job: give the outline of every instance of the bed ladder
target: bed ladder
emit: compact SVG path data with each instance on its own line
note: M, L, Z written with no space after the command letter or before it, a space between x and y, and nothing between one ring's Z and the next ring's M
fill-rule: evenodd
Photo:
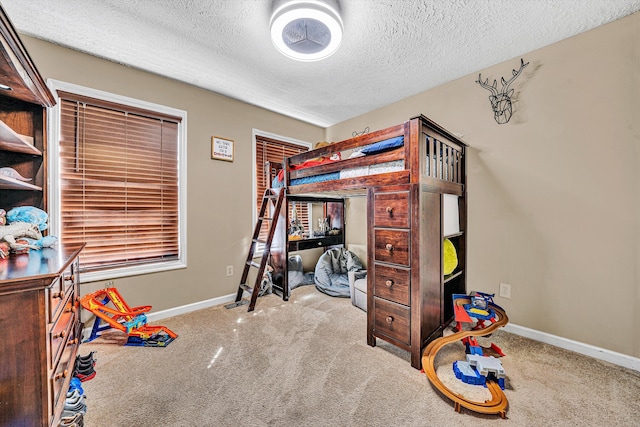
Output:
M234 303L226 305L225 308L231 308L246 304L246 300L242 300L243 292L246 291L251 294L248 310L249 313L254 310L257 298L260 292L260 286L271 250L271 245L286 190L282 188L277 192L272 189L268 188L264 193L258 218L255 227L250 247L241 278L236 298ZM251 287L246 284L250 267L258 268L254 286ZM259 236L263 221L270 221L270 224L266 240L260 240ZM259 243L264 244L264 247L260 264L253 261L254 255L256 248ZM269 217L267 216L267 207L274 202L274 207Z

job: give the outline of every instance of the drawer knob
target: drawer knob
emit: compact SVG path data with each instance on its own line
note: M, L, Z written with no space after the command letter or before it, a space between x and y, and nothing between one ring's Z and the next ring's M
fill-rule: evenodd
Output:
M73 273L68 276L66 276L64 280L66 281L70 281L73 282L74 280L74 275Z
M65 296L63 291L62 290L59 292L57 292L52 295L53 298L57 298L61 299Z
M386 316L386 320L385 318L386 323L390 325L393 321L394 320L392 316L388 316L387 318Z
M386 209L386 211L390 216L393 215L393 211L394 209L392 206L388 206Z
M59 373L55 375L54 379L57 380L61 379L62 378L66 378L68 374L68 372L67 370L63 370L65 371Z
M388 243L387 242L386 246L385 246L388 251L392 251L394 248L392 244Z
M322 246L322 242L318 242L318 246Z
M72 305L73 306L71 306L66 310L64 311L66 312L75 313L76 309L76 307Z
M78 344L78 340L79 339L75 338L74 339L69 341L68 344L69 346Z
M66 336L66 331L64 330L59 333L54 335L54 338L62 338Z
M385 283L387 287L391 287L393 284L393 280L387 280Z

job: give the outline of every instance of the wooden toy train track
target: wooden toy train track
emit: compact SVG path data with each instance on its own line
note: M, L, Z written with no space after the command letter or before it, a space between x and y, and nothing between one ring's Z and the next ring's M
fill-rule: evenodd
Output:
M494 304L488 304L496 312L496 321L482 329L472 330L463 330L437 339L428 344L423 353L422 360L423 369L429 380L436 389L446 397L454 402L454 409L459 413L462 407L466 408L472 411L484 414L499 414L502 418L506 418L506 410L508 403L506 396L498 383L492 380L487 380L486 384L487 388L491 394L491 399L483 402L470 400L459 394L452 391L441 381L437 375L434 363L437 354L444 346L461 340L466 337L472 337L485 336L508 323L508 317L502 308ZM470 304L471 298L455 300L457 304Z

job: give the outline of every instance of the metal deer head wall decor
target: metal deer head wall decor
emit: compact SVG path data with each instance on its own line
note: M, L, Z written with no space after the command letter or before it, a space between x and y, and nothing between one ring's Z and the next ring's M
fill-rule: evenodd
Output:
M482 82L481 74L476 82L492 93L489 97L494 114L494 118L498 124L503 124L508 122L513 114L512 109L512 103L511 98L514 92L514 89L509 89L509 87L514 80L521 74L523 70L530 62L524 63L523 59L521 59L521 64L518 71L512 70L513 75L508 81L504 79L504 77L501 78L502 87L499 92L497 88L497 80L494 80L493 85L489 85L489 78Z

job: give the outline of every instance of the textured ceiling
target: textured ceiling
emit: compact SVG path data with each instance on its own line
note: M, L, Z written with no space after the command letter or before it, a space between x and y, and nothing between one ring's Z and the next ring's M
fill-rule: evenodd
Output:
M324 127L337 123L517 56L588 30L640 10L640 0L339 0L344 26L344 40L337 53L321 62L302 63L286 58L274 48L269 39L269 21L274 5L272 0L0 0L18 32L178 80Z

